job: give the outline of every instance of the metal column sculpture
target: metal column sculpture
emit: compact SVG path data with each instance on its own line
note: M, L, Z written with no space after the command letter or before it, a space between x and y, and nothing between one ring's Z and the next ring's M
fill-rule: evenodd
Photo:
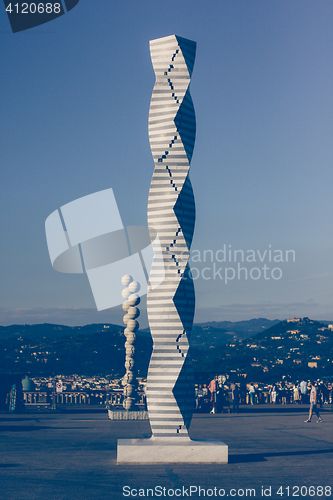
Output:
M188 262L195 221L195 206L189 171L195 140L195 115L189 88L196 50L196 43L174 35L150 42L151 57L156 77L149 113L149 139L155 166L149 194L148 207L148 226L157 231L163 253L154 259L150 275L151 284L163 264L165 271L164 281L156 288L148 292L147 301L148 318L154 345L148 373L147 386L147 405L153 436L158 437L185 437L191 420L194 404L194 386L191 361L188 355L189 344L188 339L192 326L195 306L194 286L190 274Z

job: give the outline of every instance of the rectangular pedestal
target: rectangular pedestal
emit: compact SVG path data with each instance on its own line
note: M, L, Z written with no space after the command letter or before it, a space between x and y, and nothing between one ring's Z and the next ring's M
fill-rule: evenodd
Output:
M192 440L188 438L152 438L148 439L122 439L118 440L117 451L117 463L136 463L140 464L151 463L228 463L228 446L224 443L220 441Z

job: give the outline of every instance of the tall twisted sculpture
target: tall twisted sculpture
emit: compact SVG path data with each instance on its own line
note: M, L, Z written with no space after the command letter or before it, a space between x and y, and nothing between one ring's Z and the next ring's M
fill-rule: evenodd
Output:
M147 301L148 318L154 346L148 372L147 387L147 405L153 436L158 437L186 437L194 405L194 387L191 361L188 355L189 346L188 339L192 326L195 306L195 295L188 262L195 221L195 206L189 171L195 140L195 115L189 87L196 51L196 43L177 36L173 35L150 42L151 57L156 77L149 113L149 139L155 166L150 188L148 204L148 225L157 232L162 250L154 259L149 278L151 286L159 275L159 271L164 265L165 277L161 284L148 292Z
M150 42L151 57L156 76L149 114L149 138L155 166L148 199L148 222L154 253L153 263L150 271L147 298L148 319L153 340L153 349L147 377L147 405L152 432L151 439L118 439L117 456L118 463L226 463L228 459L228 446L219 441L190 440L188 432L194 406L194 383L190 357L188 338L192 327L195 304L194 288L188 263L195 221L195 205L189 173L195 138L195 116L189 86L195 57L196 43L173 35Z

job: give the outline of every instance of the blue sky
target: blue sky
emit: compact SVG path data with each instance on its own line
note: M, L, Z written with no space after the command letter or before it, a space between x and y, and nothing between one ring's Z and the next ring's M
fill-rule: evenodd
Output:
M191 262L196 274L196 321L249 319L254 317L283 318L295 316L308 316L315 319L333 319L333 233L332 229L333 145L333 36L332 23L333 5L331 1L287 0L133 1L81 0L73 10L53 22L13 35L4 8L0 11L1 63L2 70L1 97L1 207L0 324L53 322L75 325L97 322L121 322L120 308L97 313L86 276L56 273L52 268L47 251L44 227L45 219L57 208L83 196L112 187L125 225L145 225L148 193L154 166L148 140L147 122L154 77L149 54L149 40L173 34L197 41L197 53L191 85L191 93L197 118L197 136L190 174L196 201L197 217L192 250L203 259L206 249L206 262ZM243 262L249 279L237 278L237 262L217 262L216 252L228 248L267 253L264 262ZM268 263L268 250L295 251L295 261ZM282 270L281 278L264 279L263 264ZM225 282L225 267L235 269L235 278ZM249 274L254 266L262 271L259 279L252 279ZM144 310L140 324L146 326Z

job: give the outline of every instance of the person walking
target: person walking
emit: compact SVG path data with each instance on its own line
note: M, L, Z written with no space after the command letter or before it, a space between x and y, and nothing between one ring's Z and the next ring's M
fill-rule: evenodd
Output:
M309 416L305 423L310 423L311 421L312 416L313 412L315 412L318 418L317 423L321 423L322 419L316 405L317 403L317 387L316 387L314 382L310 382L310 388L311 386L310 395L310 403Z

